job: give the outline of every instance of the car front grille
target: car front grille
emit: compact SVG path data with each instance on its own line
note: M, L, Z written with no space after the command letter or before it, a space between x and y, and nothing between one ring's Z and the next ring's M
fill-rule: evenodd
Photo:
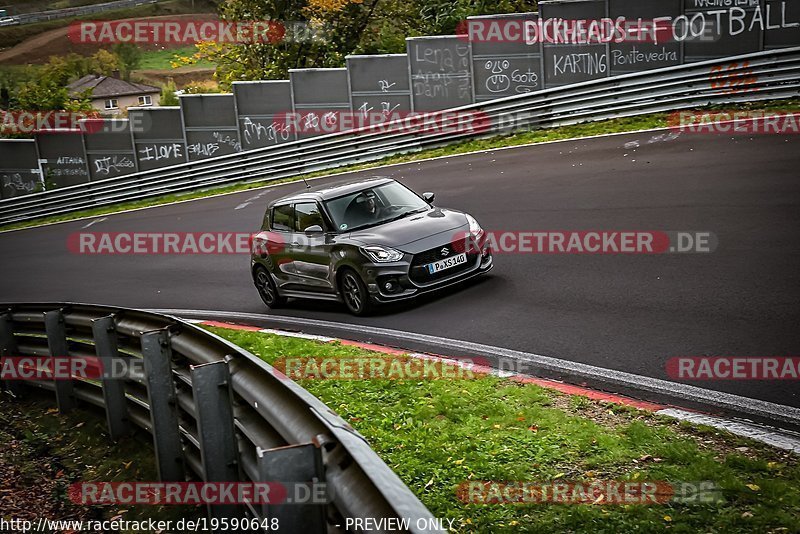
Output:
M430 274L426 267L428 264L459 254L463 247L459 248L452 245L442 245L414 255L410 268L409 277L413 283L424 285L462 273L471 270L475 265L478 259L478 254L474 252L468 252L467 257L467 262L451 268L432 274ZM448 254L442 255L442 249L448 248Z

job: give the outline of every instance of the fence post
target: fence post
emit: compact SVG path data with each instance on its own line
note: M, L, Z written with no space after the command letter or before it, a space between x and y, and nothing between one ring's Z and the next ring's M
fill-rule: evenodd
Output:
M68 346L63 309L49 311L44 313L46 332L50 355L50 358L60 357L62 358L69 357ZM58 409L60 413L65 413L71 411L75 406L74 392L72 380L64 380L55 378L54 383Z
M106 411L106 416L109 433L112 440L116 441L131 432L127 403L125 393L125 385L124 378L111 376L110 372L114 366L114 361L119 358L118 341L113 314L92 321L92 329L96 352L101 364L101 373L102 389Z
M322 534L327 532L326 519L327 502L319 503L315 486L324 487L324 468L320 449L312 443L283 447L267 450L257 447L259 481L281 483L286 489L286 504L263 504L262 517L277 518L281 529L287 532L303 532L311 534Z
M164 329L141 334L141 346L144 364L148 395L149 409L152 428L158 474L160 481L185 481L183 449L178 423L176 394L172 371L170 337L168 330Z
M0 357L19 357L18 348L13 334L12 317L10 310L0 312ZM20 397L22 392L22 387L19 382L12 380L2 382L3 386L16 397Z
M203 472L203 479L207 482L234 482L240 480L239 471L238 444L235 436L234 419L230 386L230 376L227 361L219 361L191 367L191 378ZM219 505L208 506L210 517L230 517L243 516L241 507L237 505Z

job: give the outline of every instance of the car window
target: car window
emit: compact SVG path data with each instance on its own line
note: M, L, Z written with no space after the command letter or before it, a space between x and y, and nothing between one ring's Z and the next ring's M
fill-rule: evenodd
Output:
M379 187L375 190L383 199L383 204L388 205L408 207L416 208L424 206L424 202L415 194L402 185L393 186L393 185Z
M274 207L272 211L272 222L271 226L272 230L281 231L291 231L293 226L294 210L292 205L288 204Z
M300 232L304 231L311 226L317 225L323 228L325 227L321 213L317 204L313 202L308 203L299 203L295 205L295 230Z
M325 202L329 214L338 230L345 231L367 226L371 226L404 216L406 214L426 209L430 206L412 191L396 181L388 183L332 199Z

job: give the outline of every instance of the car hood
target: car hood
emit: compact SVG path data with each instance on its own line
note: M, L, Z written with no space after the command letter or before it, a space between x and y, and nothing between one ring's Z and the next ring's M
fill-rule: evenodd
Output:
M349 238L364 245L382 245L392 247L407 253L415 254L443 244L452 242L462 232L468 231L469 225L464 213L458 211L440 208L433 208L428 211L413 215L385 224L356 231L350 233Z

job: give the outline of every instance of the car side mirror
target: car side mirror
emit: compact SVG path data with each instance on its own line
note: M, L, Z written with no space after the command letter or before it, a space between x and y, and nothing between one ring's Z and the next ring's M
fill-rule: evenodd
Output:
M324 233L323 229L321 226L317 225L312 225L304 230L304 233L309 236L314 235L316 235Z
M435 198L435 194L432 192L423 192L422 197L427 203L432 204Z

